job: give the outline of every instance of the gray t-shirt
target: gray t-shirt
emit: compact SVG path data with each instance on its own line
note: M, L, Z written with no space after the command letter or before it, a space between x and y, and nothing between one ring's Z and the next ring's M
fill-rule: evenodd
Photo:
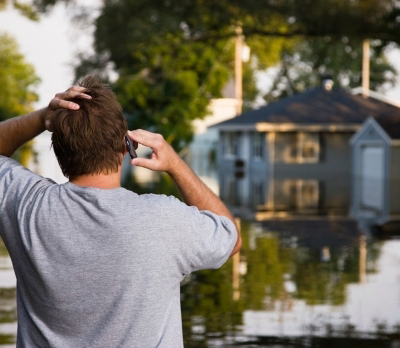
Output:
M237 235L234 225L229 219L186 205L173 197L152 194L138 195L122 188L108 190L76 186L70 183L60 185L31 172L9 158L0 155L0 233L11 256L17 280L17 296L18 322L17 347L93 348L134 347L183 347L181 310L180 305L180 283L185 275L197 270L222 267L236 244Z

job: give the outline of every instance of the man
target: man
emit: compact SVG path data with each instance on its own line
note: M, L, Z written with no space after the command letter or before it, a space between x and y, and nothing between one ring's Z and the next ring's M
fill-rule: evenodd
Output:
M240 249L241 239L230 213L221 201L205 186L164 140L162 136L142 130L128 131L120 106L111 90L92 77L88 77L78 86L56 96L45 109L0 123L0 233L10 253L17 279L18 328L17 347L107 347L169 347L183 347L180 305L180 283L186 274L205 268L217 268ZM127 133L134 142L150 147L153 151L151 159L135 158L131 164L168 173L176 183L186 203L163 195L138 195L120 187L122 158L126 154L124 138ZM53 131L52 140L54 150L64 175L69 178L69 182L60 185L32 173L9 158L19 146L33 138L46 129Z

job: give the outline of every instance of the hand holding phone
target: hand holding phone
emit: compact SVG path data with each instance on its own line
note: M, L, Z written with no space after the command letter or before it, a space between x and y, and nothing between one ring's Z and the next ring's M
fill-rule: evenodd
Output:
M162 135L139 129L128 132L130 139L137 143L145 146L151 148L153 152L149 158L138 158L131 160L131 165L142 167L156 171L164 171L170 174L175 171L179 171L182 165L186 165L185 163L174 150L170 144L164 139Z
M133 143L133 142L126 134L125 138L125 142L126 148L132 160L133 159L138 157L135 150Z

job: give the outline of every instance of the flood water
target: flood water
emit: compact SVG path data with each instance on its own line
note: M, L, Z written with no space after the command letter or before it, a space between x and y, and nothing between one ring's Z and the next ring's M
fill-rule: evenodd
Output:
M349 214L350 206L344 206L333 214L324 208L324 213L307 210L303 214L291 204L287 209L281 203L279 211L270 211L261 204L260 197L255 197L257 206L244 206L239 198L221 189L221 196L240 219L243 244L240 254L231 259L220 269L195 272L184 279L181 286L181 301L185 347L394 347L400 347L400 240L397 226L384 231L377 229L360 229L360 222L352 219ZM16 329L15 277L5 247L0 242L0 347L15 347ZM226 186L234 191L235 185ZM311 195L306 189L305 197Z

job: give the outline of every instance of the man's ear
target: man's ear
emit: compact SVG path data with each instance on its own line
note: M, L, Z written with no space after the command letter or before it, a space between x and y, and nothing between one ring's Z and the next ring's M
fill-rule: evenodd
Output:
M127 148L125 142L125 137L123 138L124 150L123 155L126 156L124 155L128 154Z

